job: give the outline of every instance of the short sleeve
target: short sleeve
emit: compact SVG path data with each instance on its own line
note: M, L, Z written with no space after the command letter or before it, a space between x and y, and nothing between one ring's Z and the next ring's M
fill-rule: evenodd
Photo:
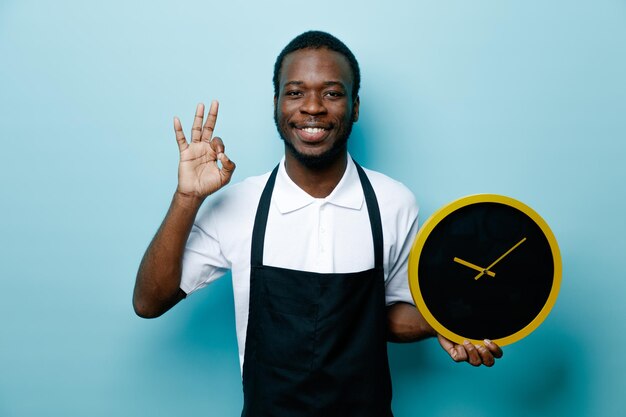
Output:
M180 287L185 293L189 294L206 286L223 275L230 269L230 265L228 261L224 256L221 249L217 229L212 225L216 224L205 214L211 210L210 207L204 209L196 219L189 236L183 255L181 283ZM219 213L211 213L217 215Z
M408 284L408 260L413 241L418 229L417 204L412 211L409 221L403 227L398 230L397 240L396 244L398 249L395 254L390 254L389 265L389 273L386 282L386 304L389 305L399 302L409 303L415 305Z

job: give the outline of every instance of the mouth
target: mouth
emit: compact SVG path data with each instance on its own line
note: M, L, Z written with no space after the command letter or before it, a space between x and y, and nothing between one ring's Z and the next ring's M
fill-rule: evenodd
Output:
M330 130L330 126L310 125L296 125L295 129L300 139L305 142L310 143L314 143L322 141L327 135Z

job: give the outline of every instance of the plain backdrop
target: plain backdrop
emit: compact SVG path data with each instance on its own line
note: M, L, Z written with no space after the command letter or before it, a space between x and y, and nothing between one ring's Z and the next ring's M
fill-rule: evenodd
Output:
M390 347L396 416L624 416L625 333L626 181L626 2L617 0L545 1L255 1L57 1L1 0L0 5L0 326L0 417L239 416L242 400L230 276L194 295L156 321L136 318L130 305L134 278L141 256L166 211L175 188L178 153L172 130L172 116L179 115L188 133L197 102L221 101L217 131L238 166L234 181L272 169L283 150L272 120L272 69L276 55L291 38L310 28L333 32L353 50L362 68L361 117L350 140L351 152L362 164L404 182L418 196L422 221L442 205L461 196L482 192L506 194L527 203L546 219L559 241L564 265L562 289L552 313L536 332L505 350L505 356L492 370L453 363L434 340Z

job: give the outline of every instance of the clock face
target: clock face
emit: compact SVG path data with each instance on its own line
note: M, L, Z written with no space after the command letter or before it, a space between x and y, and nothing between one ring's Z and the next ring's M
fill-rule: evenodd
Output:
M469 340L476 344L485 339L490 339L503 346L523 338L535 329L545 318L554 304L560 286L561 264L557 242L544 220L529 207L514 199L492 194L482 194L463 198L455 201L436 212L422 227L416 238L409 261L409 280L412 294L417 306L431 326L442 335L458 343Z

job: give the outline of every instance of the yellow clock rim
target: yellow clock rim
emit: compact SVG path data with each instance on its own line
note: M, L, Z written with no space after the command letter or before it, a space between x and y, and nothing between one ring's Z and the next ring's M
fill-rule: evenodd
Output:
M444 326L432 315L423 298L418 283L418 267L422 249L428 237L432 231L446 216L463 207L478 203L499 203L510 206L521 211L531 218L540 228L547 239L551 249L554 266L554 272L553 281L550 293L543 307L536 317L526 326L520 330L508 336L494 340L498 345L503 346L516 342L527 336L532 332L545 320L555 303L560 289L562 273L562 265L560 251L555 236L543 218L531 208L523 203L510 197L494 194L477 194L460 198L444 206L431 215L418 231L409 256L409 285L412 296L419 311L430 325L440 334L450 340L460 344L467 340L474 344L483 344L482 340L469 339L451 331Z

